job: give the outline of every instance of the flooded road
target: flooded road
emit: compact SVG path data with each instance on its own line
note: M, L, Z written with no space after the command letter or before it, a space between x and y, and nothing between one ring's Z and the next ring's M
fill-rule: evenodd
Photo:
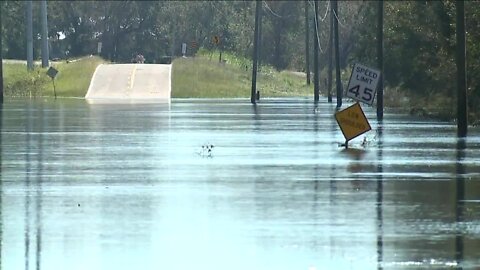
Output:
M352 141L348 150L338 146L345 140L333 116L334 104L320 103L316 114L311 99L264 99L255 108L246 100L222 100L173 100L171 104L88 104L83 100L33 101L9 100L3 105L1 128L0 236L1 240L0 269L90 269L252 270L263 269L287 270L347 269L479 269L480 263L480 130L471 128L467 140L457 140L455 124L422 119L386 112L384 123L377 123L374 109L363 106L372 127L371 131Z

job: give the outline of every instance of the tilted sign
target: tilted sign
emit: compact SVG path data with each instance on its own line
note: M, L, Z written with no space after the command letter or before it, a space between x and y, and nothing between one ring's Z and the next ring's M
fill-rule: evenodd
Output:
M56 68L50 67L49 68L47 71L47 75L53 79L55 78L58 72L58 70L54 69Z
M346 96L353 99L367 104L372 105L375 97L377 86L380 76L380 72L360 64L355 64L353 67L352 73L348 84Z
M343 134L347 142L352 139L372 129L359 103L358 102L343 110L336 113L335 116L337 122L340 127Z

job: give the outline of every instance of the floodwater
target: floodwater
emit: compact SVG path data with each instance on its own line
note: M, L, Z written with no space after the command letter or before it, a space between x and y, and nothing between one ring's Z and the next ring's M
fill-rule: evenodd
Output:
M333 116L335 105L321 102L315 112L311 99L264 99L254 107L245 99L209 100L173 100L171 104L90 104L81 99L49 101L6 100L1 113L1 139L0 232L1 246L0 269L70 269L101 269L236 270L399 269L480 269L480 129L471 128L467 139L457 139L455 124L386 112L383 123L377 123L374 108L363 106L372 127L371 131L351 141L349 150L342 148L343 136Z

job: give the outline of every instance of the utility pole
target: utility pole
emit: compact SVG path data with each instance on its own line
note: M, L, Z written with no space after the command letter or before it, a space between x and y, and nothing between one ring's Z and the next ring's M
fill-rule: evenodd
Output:
M309 25L308 6L308 1L310 0L305 0L305 47L306 70L306 72L307 85L310 85L311 81L310 80L310 60L309 58L310 56L309 51L310 53L309 44L310 40L309 35L310 30L309 29Z
M257 68L257 64L259 52L258 43L259 36L258 34L259 30L260 8L261 8L259 3L262 3L258 0L256 0L255 24L254 38L253 59L252 77L251 98L251 102L252 104L256 104L256 90Z
M26 3L26 20L27 24L26 26L27 54L27 70L31 71L32 69L33 71L33 21L32 16L33 18L32 11L32 0L28 0Z
M456 0L456 55L457 77L457 133L459 137L466 137L467 133L468 126L467 105L467 87L466 64L466 48L465 25L465 15L464 0Z
M332 10L332 1L330 0L330 5L329 9L330 15L329 38L328 57L328 80L327 78L328 103L332 103L332 92L331 94L332 86L332 80L333 60L333 22L334 16Z
M0 104L3 104L4 96L3 85L3 63L2 44L2 30L1 32L2 26L2 6L0 3ZM1 113L1 109L3 108L0 108L0 115ZM1 118L0 120L1 122Z
M318 30L318 5L317 0L315 0L314 3L314 55L314 101L317 102L319 101L319 72L318 53L319 49Z
M263 47L262 40L262 30L263 10L262 6L260 7L259 16L258 35L258 41L257 45L258 49L257 64L257 78L259 73L261 74L261 73L262 67L261 69L262 64L261 60L262 56L262 45ZM257 89L256 96L257 101L258 101L260 97L260 93ZM261 4L263 3L262 1Z
M41 3L41 13L42 29L41 33L42 43L42 67L44 68L49 66L49 54L48 37L47 16L47 5L46 0L42 0Z
M333 0L332 5L333 12L335 17L334 22L334 35L335 51L336 73L336 79L337 101L337 108L340 108L342 105L342 97L343 93L342 88L340 72L339 53L339 45L338 24L338 5L337 0Z
M384 47L383 36L383 23L384 5L383 1L378 1L378 14L377 19L378 17L377 30L377 65L380 71L380 75L378 88L377 95L377 119L381 121L383 118L383 106L384 74L383 51Z

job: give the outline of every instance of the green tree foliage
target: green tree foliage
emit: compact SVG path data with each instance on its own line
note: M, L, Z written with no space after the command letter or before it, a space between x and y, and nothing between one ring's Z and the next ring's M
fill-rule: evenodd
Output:
M20 16L5 16L4 14L14 13L21 14L24 10L24 2L1 2L2 8L2 36L4 45L2 49L3 54L4 58L26 58L26 47L23 40L21 40L17 37L25 37L25 28L17 27L25 24Z
M465 3L466 14L467 50L467 83L469 98L469 104L472 112L480 113L480 79L477 74L480 74L480 30L480 3L475 1Z
M417 1L410 2L392 2L387 5L385 18L396 17L395 21L390 20L386 22L385 41L386 54L385 59L385 70L387 82L411 90L420 95L425 95L429 98L439 91L452 95L455 84L455 64L453 43L454 37L450 28L452 14L447 13L448 8L455 8L446 6L440 1L423 2Z
M451 0L441 1L385 1L384 30L384 41L385 77L387 88L397 88L401 89L415 100L419 100L426 106L435 106L453 110L456 105L456 77L455 54L456 43L455 26L456 22L455 1ZM480 81L477 75L480 70L480 51L478 30L480 26L480 3L476 1L466 1L466 8L468 89L471 111L478 112L479 96L480 90L479 85ZM350 56L351 58L375 66L376 42L376 2L365 2L366 7L361 24L356 27L358 44Z
M292 51L292 47L303 48L304 37L303 35L304 19L303 15L304 9L303 3L299 4L298 2L288 1L265 1L263 4L262 39L263 49L262 53L265 61L272 64L278 69L284 69L289 67L290 62L289 51ZM301 45L297 47L296 45Z
M48 2L49 36L55 39L59 39L59 33L62 33L66 36L65 41L68 45L67 48L70 54L74 56L83 55L91 53L95 45L94 43L96 30L96 20L93 19L96 11L94 2L85 2L77 1L73 2L65 1L53 1Z

